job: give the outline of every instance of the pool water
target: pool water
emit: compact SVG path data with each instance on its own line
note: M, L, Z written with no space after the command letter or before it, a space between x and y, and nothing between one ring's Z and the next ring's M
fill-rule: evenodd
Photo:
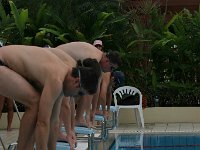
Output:
M145 134L142 133L138 134L124 134L118 135L115 137L115 141L113 143L110 148L110 150L200 150L200 134L189 134L191 133L185 134Z

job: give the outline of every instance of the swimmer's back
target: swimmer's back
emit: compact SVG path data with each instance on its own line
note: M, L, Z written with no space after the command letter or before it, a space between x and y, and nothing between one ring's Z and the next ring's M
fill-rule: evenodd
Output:
M61 50L57 48L45 48L55 54L56 56L60 58L63 62L69 66L74 67L76 67L77 63L78 62L74 59L68 54Z
M37 80L41 82L39 83L43 83L48 75L52 72L58 73L57 72L57 70L61 70L66 71L61 68L67 68L65 65L57 56L43 48L35 46L17 45L11 45L9 46L5 46L1 48L0 53L0 59L12 70L29 80Z
M91 58L96 59L99 63L100 61L103 53L97 49L97 48L90 44L85 42L71 42L69 43L60 45L57 47L55 48L58 48L62 50L67 53L76 60L82 60L87 58Z

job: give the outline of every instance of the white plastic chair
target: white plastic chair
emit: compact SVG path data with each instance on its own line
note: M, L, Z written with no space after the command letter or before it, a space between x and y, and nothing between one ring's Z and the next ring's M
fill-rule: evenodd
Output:
M141 124L144 129L144 120L142 106L142 96L141 92L137 88L130 86L123 86L118 88L114 91L113 95L114 97L114 101L117 112L117 126L119 122L119 110L122 108L131 108L135 110L139 110L138 111L138 113L135 111L135 114L137 122L138 124L142 123ZM117 98L120 97L118 98L122 99L122 96L126 94L131 95L138 95L139 97L139 104L137 105L118 105ZM140 121L139 119L138 119L138 114L139 114Z

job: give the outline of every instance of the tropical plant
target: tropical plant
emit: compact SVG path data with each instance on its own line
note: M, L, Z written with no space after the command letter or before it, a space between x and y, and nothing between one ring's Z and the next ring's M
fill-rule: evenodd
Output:
M166 26L165 30L164 35L161 39L155 42L153 49L153 58L156 68L157 74L160 74L160 78L158 79L159 83L159 89L167 89L171 91L175 90L180 97L175 99L183 100L180 98L186 97L192 93L194 87L197 87L198 79L199 72L197 71L199 67L199 55L197 55L197 51L199 51L199 47L197 47L199 40L199 31L200 31L197 27L197 18L187 10L185 9L180 12L176 14ZM198 15L197 11L196 13L197 17Z
M10 6L11 10L11 16L8 14L7 16L4 9L1 4L0 6L2 22L1 31L1 37L2 37L8 41L10 43L14 44L19 43L23 43L25 40L25 32L26 24L28 21L28 11L29 10L25 9L18 10L15 5L12 1L9 1Z
M0 38L12 44L23 44L43 46L48 45L53 47L65 43L73 41L85 41L91 43L96 39L100 39L104 41L105 50L116 50L120 52L123 60L123 65L119 68L126 74L126 83L135 86L140 89L147 98L149 106L153 106L155 96L161 99L160 104L169 106L178 105L200 105L200 90L199 86L200 74L200 52L199 48L200 38L200 8L194 14L185 9L177 13L169 20L165 20L165 12L161 13L158 1L147 0L139 1L137 7L121 0L103 0L99 1L95 0L87 0L83 1L79 0L60 0L59 2L51 0L37 0L33 1L17 0L10 1L11 14L9 8L2 5L1 1L8 2L7 0L0 0Z
M139 7L129 7L130 15L132 12L132 18L133 18L130 22L132 26L132 30L134 31L133 37L129 41L127 48L129 51L128 56L126 60L129 64L127 69L128 71L128 77L134 85L134 86L138 86L143 92L143 94L147 93L150 86L154 88L155 91L156 83L156 73L152 68L154 65L152 59L151 49L155 40L160 38L161 36L162 38L162 34L164 27L164 20L163 16L160 12L159 8L157 4L149 0L147 1L142 1L138 2ZM134 77L130 77L130 75L132 76ZM138 79L139 76L139 81Z
M101 39L105 41L104 44L111 49L118 49L121 47L119 42L117 42L122 40L115 41L115 39L119 39L118 32L116 33L116 28L122 29L120 27L124 26L127 22L126 20L126 16L116 12L117 8L118 1L112 1L112 3L105 1L86 1L84 2L76 0L78 1L71 1L62 5L62 6L66 8L54 9L49 13L52 18L52 23L48 25L41 29L43 31L50 31L52 36L58 41L53 43L55 46L61 44L62 42L75 41L83 41L92 42L96 39ZM60 10L63 10L67 13L61 13ZM57 28L52 28L53 23ZM111 6L113 7L115 6L115 9L111 10ZM121 42L121 45L126 45ZM96 8L100 5L101 7ZM114 3L115 5L110 5ZM122 33L124 32L124 27Z
M0 35L0 40L4 42L5 43L6 43L8 38L9 38L9 34L8 36L6 29L5 31L4 29L9 26L12 22L13 20L11 18L6 12L3 5L2 6L2 2L0 2L0 32L1 30Z

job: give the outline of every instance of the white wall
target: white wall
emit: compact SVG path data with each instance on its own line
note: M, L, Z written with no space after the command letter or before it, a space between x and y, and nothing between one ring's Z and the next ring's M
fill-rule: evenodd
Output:
M144 115L144 119L145 123L161 123L180 122L200 122L200 107L150 107L152 108L147 108L143 110ZM134 111L130 109L128 110L122 109L121 111L120 109L119 120L120 118L119 123L135 123L135 116Z
M143 110L144 115L144 119L145 123L164 123L183 122L189 122L200 123L200 107L150 107L152 108L147 108ZM133 110L129 109L122 109L120 110L119 119L120 123L135 123L135 115ZM0 129L6 129L7 125L7 113L3 113L0 122ZM12 124L13 129L14 128L19 128L19 120L17 115L15 112ZM24 113L20 113L22 117L22 115Z

